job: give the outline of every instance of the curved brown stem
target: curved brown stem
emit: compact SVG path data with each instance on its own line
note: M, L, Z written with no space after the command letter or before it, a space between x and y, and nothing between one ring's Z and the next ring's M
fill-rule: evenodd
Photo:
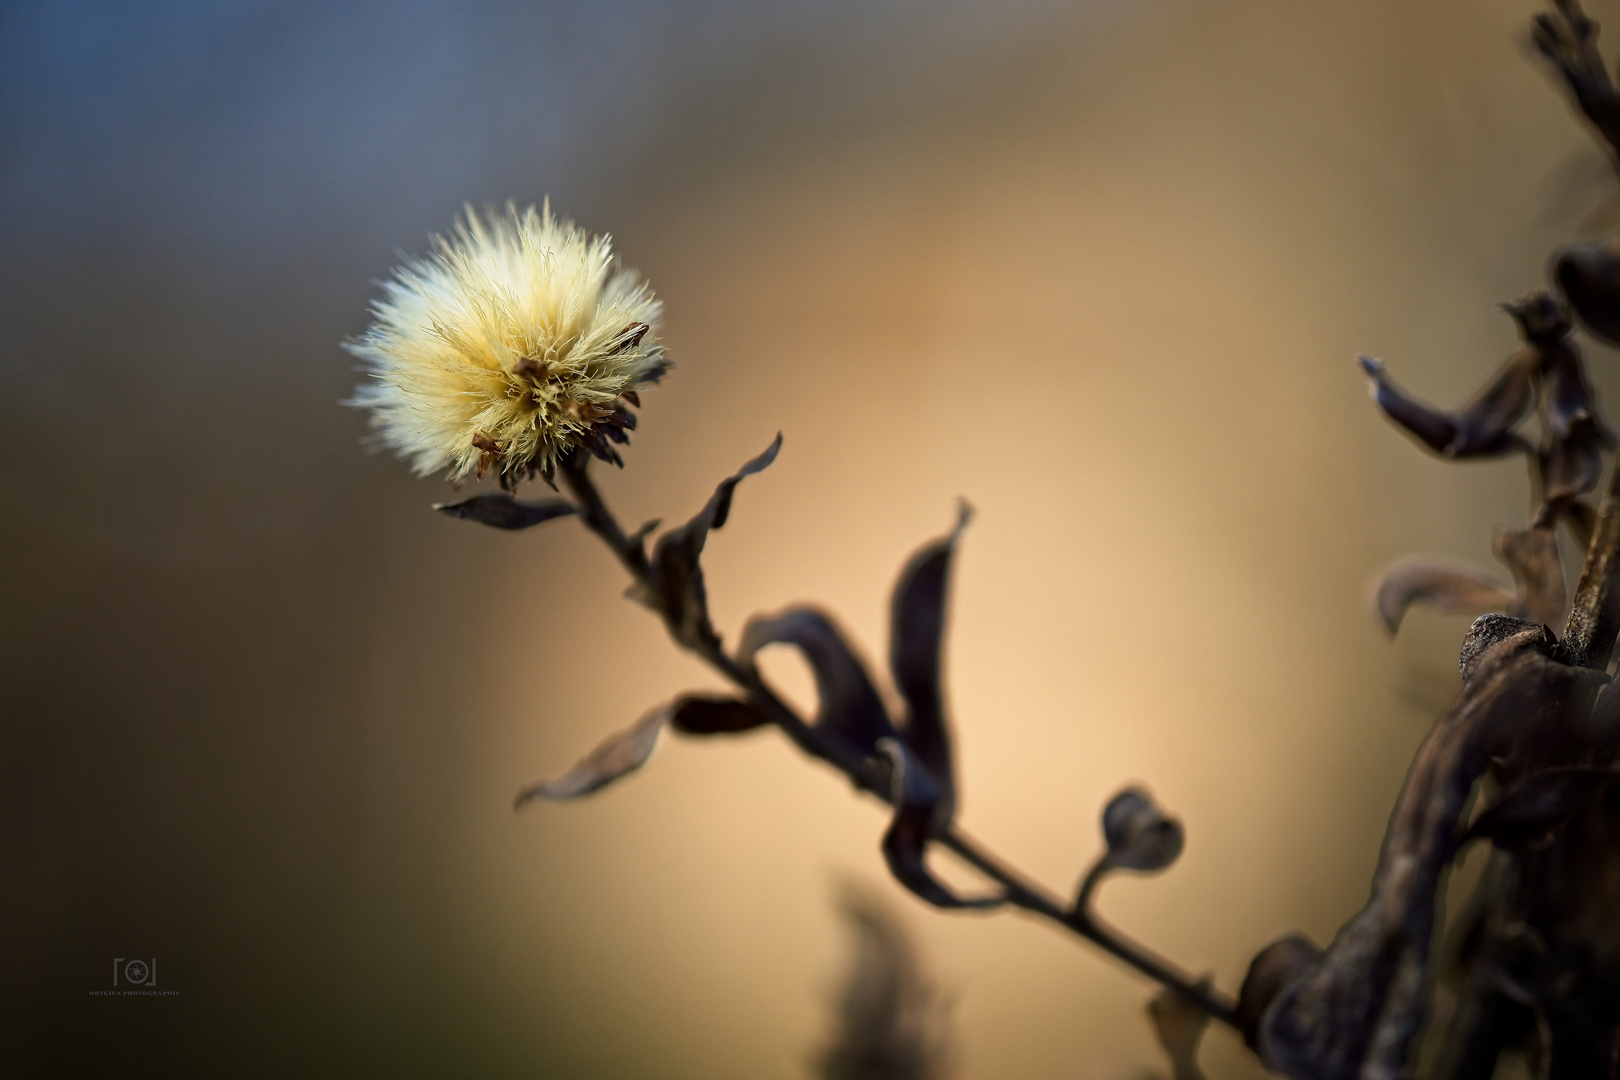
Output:
M1575 662L1586 667L1601 669L1606 667L1620 629L1620 608L1615 595L1615 572L1620 561L1620 466L1613 470L1592 536L1565 630L1564 641Z
M1235 1028L1235 1004L1229 997L1199 981L1097 918L1089 909L1090 878L1078 904L1072 907L999 860L952 822L936 840L1005 891L1008 903L1059 925L1094 944L1146 977L1185 995L1216 1020ZM775 693L752 666L739 663L716 644L684 645L747 695L802 751L837 768L861 790L889 804L893 799L887 785L869 769L866 760L846 744L827 739ZM604 541L639 585L651 586L651 569L640 538L627 536L588 475L588 459L578 456L563 463L558 472L576 501L584 524Z

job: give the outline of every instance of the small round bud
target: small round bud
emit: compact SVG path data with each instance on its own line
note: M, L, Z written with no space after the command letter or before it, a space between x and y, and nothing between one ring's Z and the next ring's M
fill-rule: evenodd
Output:
M1129 787L1117 794L1103 810L1102 827L1109 851L1107 861L1111 866L1144 872L1155 872L1167 868L1179 857L1184 845L1184 831L1179 821L1160 810L1148 794L1139 788Z

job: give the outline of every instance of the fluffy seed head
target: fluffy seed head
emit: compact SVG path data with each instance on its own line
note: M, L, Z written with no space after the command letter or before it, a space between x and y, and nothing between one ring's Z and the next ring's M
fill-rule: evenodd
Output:
M503 212L467 210L450 235L435 236L433 253L395 268L364 335L344 347L364 362L371 377L346 404L370 410L376 442L408 459L418 476L445 470L453 481L494 468L504 487L538 471L549 478L559 458L579 448L621 464L613 443L624 443L635 422L636 389L655 383L669 366L656 332L662 305L632 270L616 270L609 236L589 236L570 221L532 207L520 212L510 203Z

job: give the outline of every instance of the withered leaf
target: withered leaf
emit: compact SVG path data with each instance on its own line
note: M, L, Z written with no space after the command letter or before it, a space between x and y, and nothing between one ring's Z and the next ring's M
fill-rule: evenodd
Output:
M454 504L435 504L433 509L448 516L473 521L504 530L522 530L557 518L577 514L577 508L566 499L519 500L507 494L484 493Z
M1556 437L1567 434L1574 424L1584 419L1596 419L1593 391L1586 375L1581 354L1573 342L1566 340L1543 347L1542 370L1544 381L1543 402L1549 426ZM1612 434L1602 430L1601 435L1607 444L1612 444Z
M1173 1080L1205 1080L1197 1060L1198 1044L1211 1019L1197 1001L1174 987L1166 987L1151 1000L1147 1009L1157 1039L1171 1061ZM1209 985L1206 977L1202 985Z
M766 450L746 463L733 475L720 483L704 507L684 525L666 532L656 542L651 560L651 570L654 580L654 600L676 640L690 647L705 648L714 646L718 641L709 619L705 586L700 560L709 532L722 527L728 518L735 488L742 479L762 471L773 462L782 444L780 432Z
M893 737L880 740L876 748L891 762L893 819L882 840L881 849L892 875L911 892L936 907L949 908L988 909L1005 903L1004 895L969 898L961 897L932 874L926 864L926 847L932 835L939 795L931 780L902 742Z
M929 773L940 792L941 806L946 817L954 813L956 795L950 736L946 720L943 695L941 649L946 616L950 565L957 541L971 517L971 509L965 501L959 504L957 524L950 533L915 552L903 569L891 601L890 669L907 710L901 736Z
M1523 851L1539 846L1596 798L1598 794L1620 774L1608 768L1570 766L1550 768L1529 774L1510 786L1498 800L1480 814L1461 837L1459 844L1476 839L1488 839L1497 847L1511 851Z
M769 718L758 708L746 700L720 696L690 695L678 699L672 710L669 722L671 727L684 734L699 735L733 734L752 730L769 724Z
M1514 320L1523 342L1543 350L1543 368L1547 362L1547 352L1564 345L1573 325L1569 308L1545 289L1538 289L1516 300L1498 305Z
M1321 961L1294 976L1266 1009L1260 1021L1260 1054L1268 1069L1296 1080L1347 1080L1400 1076L1423 1015L1440 884L1455 849L1455 826L1470 792L1492 756L1513 752L1514 743L1544 714L1562 712L1574 699L1587 697L1600 674L1560 663L1549 655L1555 644L1544 627L1498 616L1476 620L1476 654L1464 662L1464 692L1436 723L1415 757L1389 823L1370 899L1364 908L1340 929Z
M1414 605L1429 607L1443 614L1472 613L1508 608L1515 600L1515 592L1487 572L1463 563L1426 557L1416 557L1403 560L1384 571L1375 590L1375 607L1379 617L1391 634L1396 633L1406 612Z
M1584 552L1589 548L1597 522L1597 511L1589 504L1578 499L1574 499L1560 507L1561 518L1569 530L1577 551Z
M1566 432L1551 439L1538 455L1544 503L1555 504L1589 492L1596 487L1601 477L1603 467L1602 452L1612 447L1612 442L1592 415L1583 415L1574 419Z
M1101 819L1102 828L1108 848L1107 862L1111 867L1149 873L1161 871L1173 864L1184 847L1184 831L1179 821L1165 814L1142 789L1132 786L1116 794L1105 807Z
M1558 69L1577 105L1613 149L1620 149L1620 98L1596 44L1598 24L1586 16L1578 0L1554 0L1554 10L1535 15L1532 24L1532 42L1538 51Z
M1258 1050L1261 1020L1268 1006L1294 978L1315 967L1321 960L1322 950L1307 938L1297 934L1287 936L1267 946L1251 962L1240 991L1235 1017L1237 1025L1250 1049Z
M1594 489L1602 475L1602 450L1615 448L1615 436L1600 419L1579 349L1568 339L1548 344L1543 350L1543 404L1549 433L1539 456L1544 503L1558 504Z
M816 609L797 606L773 616L756 616L746 625L738 645L738 663L751 666L758 651L771 644L788 644L798 648L813 672L818 700L815 724L845 740L863 756L873 755L880 740L896 734L885 706L866 669L830 618Z
M1620 257L1614 239L1610 238L1572 245L1556 253L1553 269L1553 278L1585 327L1600 339L1612 345L1620 345ZM1611 105L1611 112L1615 112L1613 133L1620 136L1620 110ZM1606 97L1612 103L1617 100L1612 88Z
M702 736L745 732L769 723L768 718L750 703L741 699L710 695L684 695L649 712L630 727L608 736L563 776L534 782L520 790L515 800L515 808L539 798L562 802L589 794L640 768L649 758L666 724L685 734Z
M1498 559L1510 569L1518 586L1518 599L1515 613L1535 622L1550 626L1562 626L1568 610L1568 592L1557 544L1555 526L1525 529L1499 529L1493 537L1493 550Z
M647 713L632 726L610 735L561 777L534 782L521 789L515 799L514 807L519 808L537 798L560 801L577 798L594 792L642 766L655 748L659 735L672 714L672 705L666 704Z
M1613 762L1620 757L1620 682L1611 682L1598 693L1581 732L1581 740L1588 749L1589 761Z
M1540 359L1535 350L1525 349L1509 358L1492 378L1471 400L1454 412L1444 412L1407 395L1388 377L1383 361L1367 356L1359 357L1362 368L1373 381L1373 397L1388 417L1438 454L1453 459L1496 456L1529 449L1512 428L1524 416L1532 400L1532 379Z

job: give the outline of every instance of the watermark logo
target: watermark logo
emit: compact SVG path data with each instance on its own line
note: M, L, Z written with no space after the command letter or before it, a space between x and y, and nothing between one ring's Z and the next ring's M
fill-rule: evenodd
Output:
M115 958L113 962L113 986L119 986L121 982L126 987L155 987L157 983L157 966L155 958L151 960Z
M90 990L91 996L179 996L179 991L158 989L157 959L153 958L131 958L115 957L112 963L112 990Z

